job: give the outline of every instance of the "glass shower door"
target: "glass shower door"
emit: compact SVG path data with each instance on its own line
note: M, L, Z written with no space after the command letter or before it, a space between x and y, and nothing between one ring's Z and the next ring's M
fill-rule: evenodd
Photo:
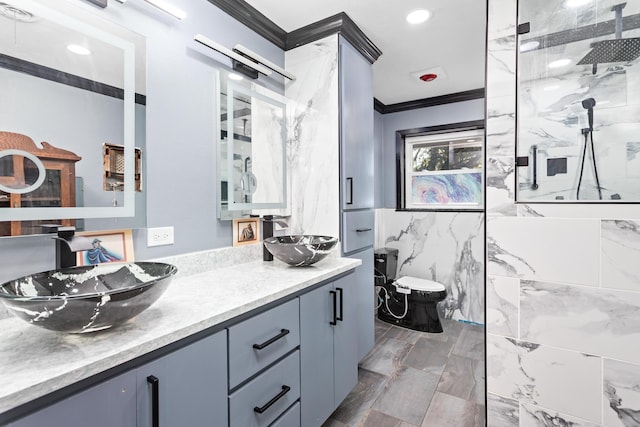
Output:
M519 6L517 89L518 98L517 121L517 201L522 202L639 202L640 196L640 0L623 3L616 0L521 0Z

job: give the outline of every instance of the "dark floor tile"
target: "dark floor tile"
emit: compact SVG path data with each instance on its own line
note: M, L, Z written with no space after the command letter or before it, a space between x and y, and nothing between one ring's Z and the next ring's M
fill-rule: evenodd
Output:
M358 374L358 383L341 404L334 412L331 416L332 419L339 421L345 424L355 426L359 424L366 414L369 409L381 393L384 385L388 377L381 374L363 369L359 369Z
M384 336L387 338L392 338L397 340L406 342L410 344L415 344L418 339L425 333L402 327L396 326L391 326Z
M374 323L375 327L375 343L379 342L386 332L390 329L391 325L376 318Z
M426 412L432 397L435 392L439 378L440 376L418 370L414 368L406 366L401 366L391 378L387 382L382 393L374 403L373 408L379 411L415 425L419 425L423 418Z
M396 418L392 417L388 415L374 410L370 410L367 414L366 418L363 421L358 427L400 427L402 421Z
M484 360L484 344L485 338L484 331L467 329L465 329L460 333L453 350L453 354L478 360Z
M323 423L321 427L351 427L339 421L338 421L331 418L328 419L328 420Z
M422 424L423 427L482 427L485 425L484 420L484 407L457 397L438 392L434 396Z
M443 342L421 337L416 342L405 358L402 364L427 372L439 375L442 373L448 360L453 347L454 342Z
M439 341L446 341L455 342L463 329L466 326L465 323L454 320L441 318L441 322L443 329L443 333L425 333L423 337L434 340Z
M438 391L480 404L483 404L485 400L484 395L485 386L484 361L469 358L455 355L451 355L447 362L439 382L437 389Z
M383 338L380 342L375 345L373 350L365 357L360 365L361 368L365 369L385 375L390 375L395 371L411 348L411 345L405 342L389 338Z

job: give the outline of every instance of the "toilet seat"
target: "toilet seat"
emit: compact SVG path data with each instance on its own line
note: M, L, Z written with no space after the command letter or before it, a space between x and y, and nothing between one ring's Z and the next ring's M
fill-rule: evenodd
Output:
M412 290L424 292L440 292L445 290L445 286L440 283L433 281L410 276L404 276L397 279L396 282L401 286L410 288Z

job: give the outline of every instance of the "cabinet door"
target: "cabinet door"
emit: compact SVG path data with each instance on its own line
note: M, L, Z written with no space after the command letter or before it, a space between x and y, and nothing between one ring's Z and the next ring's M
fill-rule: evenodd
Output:
M333 328L330 324L334 318L333 296L335 295L331 283L300 296L301 380L301 425L307 427L314 427L321 426L334 410L333 375Z
M221 331L151 362L137 370L138 412L138 427L154 427L154 416L159 416L159 426L219 427L228 425L227 394L227 377L226 372L227 364L226 331ZM157 387L158 398L154 400L154 387ZM154 378L158 380L154 385Z
M128 372L99 384L21 419L6 426L8 427L77 426L108 427L136 427L136 377L134 372Z
M374 129L373 118L373 80L371 64L344 39L340 37L339 58L340 108L341 188L342 209L347 210L369 208L374 206L373 172L374 154L373 133Z
M374 256L373 249L369 249L349 256L355 258L362 260L362 265L357 268L354 274L353 282L355 290L354 295L356 310L357 322L358 360L362 360L374 346L375 342L375 326L374 324L376 299L374 281Z
M356 385L358 380L358 333L357 329L358 309L356 302L356 288L354 284L354 275L350 274L334 282L334 288L338 298L337 324L333 327L334 339L334 407L338 406Z

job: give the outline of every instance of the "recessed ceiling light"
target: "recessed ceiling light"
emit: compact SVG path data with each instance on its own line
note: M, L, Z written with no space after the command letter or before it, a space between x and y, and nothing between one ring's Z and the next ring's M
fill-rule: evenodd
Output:
M548 68L557 68L565 66L570 64L572 60L565 58L564 59L560 59L552 62L548 64Z
M243 80L243 77L239 75L234 73L231 73L227 76L232 80L237 80L235 81Z
M520 52L523 52L530 51L537 48L540 44L540 42L538 41L527 41L529 42L522 43L520 46Z
M418 10L414 10L408 14L406 18L407 22L411 23L412 24L418 24L422 23L426 21L430 18L431 14L428 10L424 9L416 9Z
M567 0L565 4L566 7L570 8L574 8L582 6L587 4L591 2L593 0Z
M81 55L90 55L91 51L87 48L79 45L73 44L67 45L67 49L72 52Z

